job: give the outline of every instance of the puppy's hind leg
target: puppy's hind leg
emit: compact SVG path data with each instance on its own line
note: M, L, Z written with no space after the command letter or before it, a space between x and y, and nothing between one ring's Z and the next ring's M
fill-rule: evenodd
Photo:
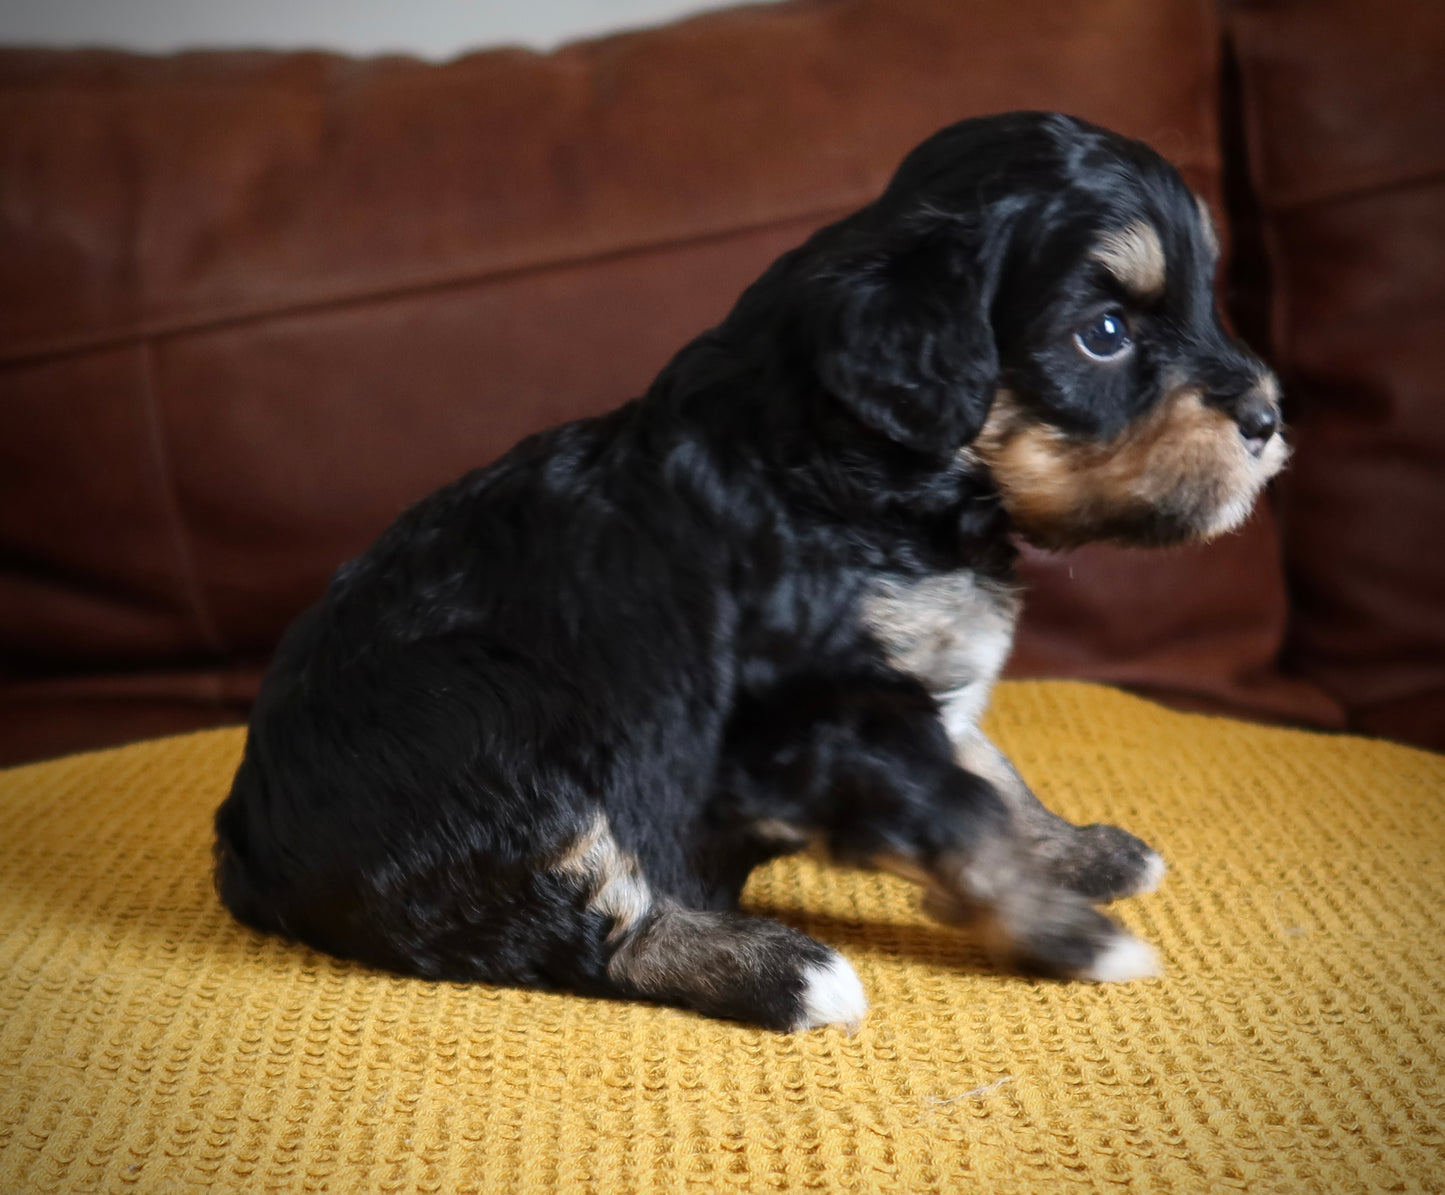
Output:
M867 1012L867 1001L854 970L840 955L796 930L771 920L732 912L695 910L664 900L653 911L649 918L618 945L607 966L607 974L624 993L655 1001L692 1008L709 1016L745 1021L787 1033L835 1023L855 1032Z
M673 898L655 893L635 858L619 847L600 813L549 869L551 876L577 892L598 940L606 968L583 986L597 993L687 1007L711 1016L749 1022L780 1031L798 1031L832 1023L856 1030L868 1008L857 974L840 955L798 931L774 921L732 911L689 908Z

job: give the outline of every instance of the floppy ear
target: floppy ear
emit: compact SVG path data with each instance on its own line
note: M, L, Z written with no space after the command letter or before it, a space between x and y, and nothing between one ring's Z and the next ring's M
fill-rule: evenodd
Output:
M971 441L983 425L997 385L998 359L987 315L987 294L993 288L972 253L961 252L955 234L939 233L917 240L901 251L874 253L829 271L815 306L815 369L821 384L867 427L914 450L944 455Z

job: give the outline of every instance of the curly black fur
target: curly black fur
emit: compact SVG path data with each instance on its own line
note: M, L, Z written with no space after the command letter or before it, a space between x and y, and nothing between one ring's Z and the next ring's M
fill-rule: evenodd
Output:
M1274 396L1264 368L1220 331L1211 301L1212 235L1178 174L1144 146L1064 116L1022 113L955 124L913 151L881 198L782 257L744 293L724 323L685 346L642 397L609 414L542 433L414 506L336 578L282 640L254 711L243 762L216 822L218 890L240 920L376 966L438 979L477 980L673 1002L785 1029L862 1017L862 995L843 960L794 930L736 912L743 881L758 862L815 841L841 858L912 874L932 887L935 907L987 929L1022 966L1073 977L1129 978L1145 955L1090 902L1142 889L1163 869L1158 857L1122 830L1072 827L1045 811L976 727L1014 618L1012 530L1052 543L1100 537L1162 543L1220 531L1278 466L1272 455L1249 473ZM1145 288L1099 239L1144 224L1155 231L1165 273ZM1125 357L1102 363L1081 350L1074 334L1107 308L1128 323ZM1209 433L1183 464L1173 427L1145 436L1175 404Z

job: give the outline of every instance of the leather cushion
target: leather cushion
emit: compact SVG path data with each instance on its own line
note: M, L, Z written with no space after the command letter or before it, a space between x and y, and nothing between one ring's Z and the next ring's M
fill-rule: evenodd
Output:
M1284 371L1290 419L1298 451L1280 491L1293 613L1287 644L1287 665L1345 705L1352 728L1445 749L1445 350L1445 8L1435 0L1396 0L1366 7L1344 0L1258 0L1236 6L1231 15L1244 91L1253 176L1274 274L1270 315L1275 357Z
M73 720L75 745L113 741L103 722L85 721L71 698L88 675L105 691L123 673L142 702L145 674L157 673L156 701L174 703L177 671L213 679L256 668L292 616L408 502L546 424L608 408L639 392L678 346L714 321L776 253L877 193L906 149L936 128L966 115L1024 106L1069 110L1153 142L1217 205L1220 167L1216 115L1218 16L1206 0L1016 0L959 6L954 0L804 2L727 10L662 28L568 46L549 56L502 49L439 64L307 54L210 53L151 58L110 53L0 52L0 389L8 430L0 446L0 650L33 718L51 693L57 721ZM1247 712L1329 721L1317 695L1281 681L1272 666L1283 628L1283 583L1268 511L1242 533L1195 554L1029 560L1037 600L1021 637L1019 663L1030 672L1119 677L1161 691L1197 693ZM35 740L3 742L0 754L27 755ZM1227 600L1201 577L1233 577Z

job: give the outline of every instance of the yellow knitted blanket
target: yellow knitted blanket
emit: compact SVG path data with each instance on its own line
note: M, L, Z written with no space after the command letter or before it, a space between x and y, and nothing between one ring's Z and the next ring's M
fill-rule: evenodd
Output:
M1445 757L1362 739L1327 737L1170 712L1106 688L1057 682L1001 685L990 728L1049 804L1076 820L1116 820L1164 850L1173 868L1159 893L1121 905L1121 918L1162 951L1164 978L1122 987L1063 986L996 973L957 932L928 923L905 882L791 858L757 874L748 901L840 948L856 966L874 1007L856 1037L831 1029L786 1037L662 1008L388 977L252 934L229 922L209 886L209 822L239 756L240 730L174 738L0 773L0 1191L668 1192L790 1189L906 1192L1099 1190L1296 1192L1445 1191Z

